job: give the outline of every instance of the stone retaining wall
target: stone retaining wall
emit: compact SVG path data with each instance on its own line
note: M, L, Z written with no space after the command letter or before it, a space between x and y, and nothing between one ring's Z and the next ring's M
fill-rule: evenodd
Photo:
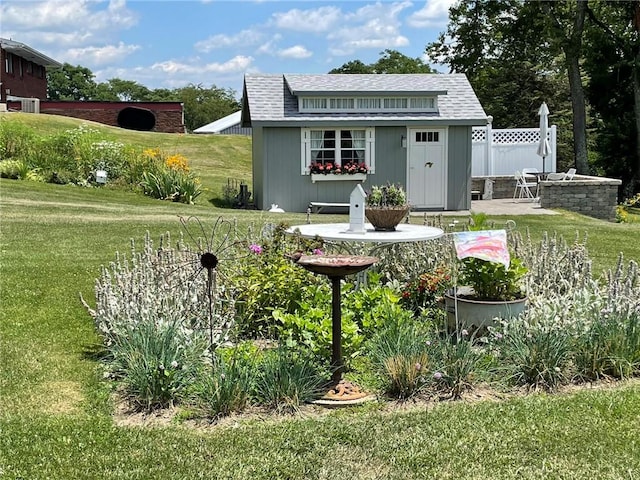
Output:
M554 208L568 210L593 217L610 221L615 221L615 213L618 195L618 190L622 180L601 177L577 175L572 180L550 181L541 181L539 185L539 201L542 208ZM493 199L513 198L516 179L512 176L497 176L495 177L474 177L472 181L472 188L484 184L485 178L493 180Z
M615 214L619 189L622 180L601 177L587 176L576 176L570 181L542 181L539 188L540 204L542 208L559 208L610 221L615 221Z

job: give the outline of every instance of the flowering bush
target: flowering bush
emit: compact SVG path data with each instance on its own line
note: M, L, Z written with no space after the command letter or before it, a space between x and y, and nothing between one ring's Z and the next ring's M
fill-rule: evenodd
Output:
M344 162L342 165L335 164L331 162L324 164L320 162L313 162L310 166L310 173L315 174L334 174L338 175L347 174L368 173L369 169L367 165L363 162L359 163L354 161Z
M451 276L443 267L439 267L435 271L422 273L419 277L406 283L402 291L402 305L418 313L421 309L435 306L437 300L439 296L443 295L446 290L452 286Z

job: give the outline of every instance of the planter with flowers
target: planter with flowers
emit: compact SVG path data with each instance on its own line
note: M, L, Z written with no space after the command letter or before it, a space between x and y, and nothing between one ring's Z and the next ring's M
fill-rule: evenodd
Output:
M444 297L450 328L458 327L472 329L482 329L494 324L496 319L507 319L515 317L525 310L527 298L522 289L522 280L527 271L518 258L511 258L508 268L501 263L470 257L463 259L458 281L462 286L447 291Z
M317 162L312 163L310 166L311 179L312 183L319 181L343 181L341 180L362 182L366 180L368 171L368 167L364 162L358 163L354 161L350 161L341 165L337 165L330 162L325 164Z
M365 215L367 219L374 227L376 231L395 231L396 227L407 215L410 209L405 192L401 186L388 183L382 186L373 185L371 191L367 195L365 209Z

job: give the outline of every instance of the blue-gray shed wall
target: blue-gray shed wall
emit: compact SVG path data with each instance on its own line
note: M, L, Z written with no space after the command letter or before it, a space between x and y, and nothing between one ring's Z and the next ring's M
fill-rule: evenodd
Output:
M273 203L289 212L305 212L311 201L348 203L350 194L357 182L353 181L328 181L312 183L310 175L301 175L301 134L299 128L283 127L253 127L253 198L258 208L268 210ZM461 126L453 126L448 129L448 192L445 210L470 209L471 144L471 127ZM390 182L405 185L407 173L407 149L401 146L401 136L407 133L406 127L376 127L375 136L375 174L368 174L366 181L361 184L365 191L372 185Z

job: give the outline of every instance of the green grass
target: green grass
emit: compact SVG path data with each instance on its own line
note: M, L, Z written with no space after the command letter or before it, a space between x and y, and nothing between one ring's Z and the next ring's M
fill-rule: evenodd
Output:
M442 403L434 407L416 406L395 411L373 404L353 410L326 412L319 415L253 419L207 428L191 428L178 422L163 426L129 426L116 423L111 414L114 408L109 385L101 381L97 368L98 337L78 294L93 302L93 284L101 265L113 260L116 251L128 252L131 238L141 242L147 230L155 239L168 230L175 239L180 230L177 216L196 215L208 223L220 215L237 218L242 226L282 220L292 224L305 222L305 214L271 214L267 212L218 210L207 203L186 205L154 200L129 192L0 180L0 479L77 479L314 478L409 479L413 478L498 479L524 478L599 479L639 478L640 474L640 383L628 382L603 389L586 389L576 393L515 397L508 400ZM534 239L546 231L557 231L572 239L576 232L588 233L588 246L598 269L613 267L619 250L629 259L640 260L640 225L609 223L565 212L557 216L527 216L515 218L518 230L529 228ZM197 155L192 162L201 162L203 175L222 175ZM324 222L345 221L346 216L314 216ZM509 217L493 217L499 225Z

